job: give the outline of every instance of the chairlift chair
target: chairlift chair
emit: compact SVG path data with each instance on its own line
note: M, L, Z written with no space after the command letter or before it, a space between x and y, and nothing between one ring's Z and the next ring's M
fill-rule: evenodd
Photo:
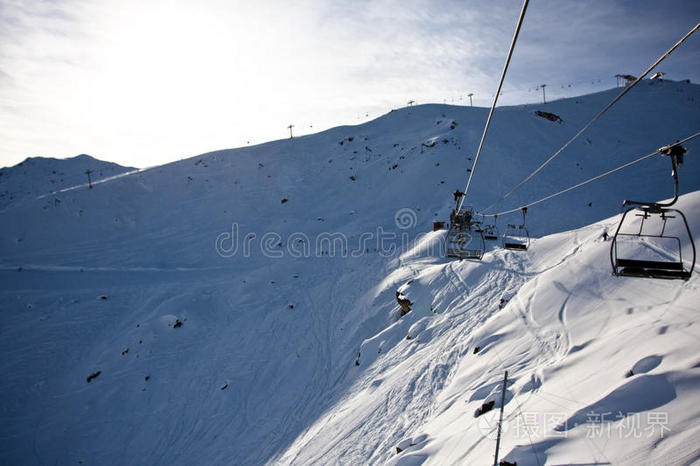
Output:
M525 218L527 210L527 207L522 207L521 210L523 218L522 224L518 225L512 224L508 224L503 236L503 246L505 249L519 251L525 251L529 248L530 240L529 233L525 224Z
M494 241L498 240L498 230L496 225L497 217L498 216L494 216L493 224L485 225L484 228L484 239L487 241Z
M474 220L474 210L470 207L464 207L460 209L453 211L450 218L450 227L447 236L447 257L452 257L462 259L470 259L479 260L483 257L485 246L483 233L481 222Z
M672 166L672 176L674 180L674 197L669 203L656 203L624 200L623 205L624 212L612 240L610 252L611 263L614 275L619 276L688 280L692 274L696 258L696 252L692 234L685 216L679 209L671 208L678 200L678 182L677 167L683 164L683 155L688 151L677 144L658 149L661 154L669 156ZM683 260L683 246L693 251L689 267ZM670 232L668 227L675 223L678 227L676 232Z

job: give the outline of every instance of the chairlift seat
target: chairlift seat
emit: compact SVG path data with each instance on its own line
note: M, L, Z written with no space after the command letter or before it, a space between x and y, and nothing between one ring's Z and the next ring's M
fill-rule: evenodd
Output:
M498 240L498 234L495 225L488 225L484 230L484 239L486 240L493 241Z
M617 264L617 275L623 276L647 278L674 279L681 279L686 280L690 278L691 272L684 269L683 264L679 262L639 260L629 259L618 259Z
M480 260L483 256L483 250L472 249L448 248L447 257L463 259L473 259Z
M519 251L525 251L528 249L530 241L528 231L524 228L518 227L505 231L503 238L503 246L505 249Z
M651 208L645 205L628 208L623 214L611 244L610 256L614 274L619 276L645 278L672 279L680 279L687 280L691 277L695 262L695 245L686 218L680 210L665 208L652 204ZM618 241L623 238L639 240L648 238L660 240L673 241L677 245L673 260L662 260L636 259L626 257L621 257L618 248ZM642 216L638 230L634 233L620 232L627 216L630 212L635 212L634 216ZM666 233L666 221L675 218L679 219L682 230L685 230L684 241L681 241L681 237ZM659 215L663 223L660 232L653 233L645 231L645 222L651 215ZM683 243L690 246L692 253L690 268L686 268L682 257ZM668 215L673 212L677 215ZM641 210L641 215L637 212Z
M664 261L639 260L631 259L618 259L617 263L618 267L627 267L647 269L668 270L683 270L683 264L678 262Z
M480 260L483 256L485 248L483 232L479 222L474 220L473 215L473 209L466 207L457 212L453 212L451 216L451 224L447 236L447 249L446 256L449 257L463 259L473 259Z
M669 279L689 279L694 269L696 261L696 250L692 234L686 218L682 211L671 207L678 201L679 187L677 169L683 162L683 156L688 150L677 143L670 146L664 146L656 151L668 156L671 162L674 188L674 196L671 201L662 203L658 202L643 202L628 200L623 201L623 209L627 207L622 215L610 247L610 259L614 274L624 276ZM659 261L655 260L622 258L618 255L618 241L622 238L653 239L663 241L673 241L677 244L675 260ZM626 217L631 212L635 212L634 216L641 217L637 231L633 233L622 230ZM659 231L645 229L645 222L653 216L659 216L662 223ZM677 234L667 232L667 222L671 219L677 219L675 223L680 226L680 230ZM684 246L691 249L691 258L688 269L684 268L683 253Z
M508 224L503 236L503 247L508 250L521 251L527 251L530 241L529 233L525 224L525 218L527 210L527 207L521 207L522 217L522 224Z

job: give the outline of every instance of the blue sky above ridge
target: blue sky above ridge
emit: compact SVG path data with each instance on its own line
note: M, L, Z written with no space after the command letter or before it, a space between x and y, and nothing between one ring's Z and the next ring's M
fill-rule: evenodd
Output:
M127 165L146 167L205 152L287 137L290 122L297 136L339 125L361 123L405 104L409 100L468 105L467 93L474 93L474 105L490 106L521 4L520 0L499 2L459 1L257 2L210 0L201 2L165 1L58 0L38 2L1 0L0 13L0 166L14 165L28 156L70 157L82 152ZM499 103L512 104L541 101L540 84L546 83L548 99L573 96L616 86L615 73L639 74L699 21L700 3L692 1L536 1L531 1ZM658 67L670 79L700 81L700 34L695 35Z

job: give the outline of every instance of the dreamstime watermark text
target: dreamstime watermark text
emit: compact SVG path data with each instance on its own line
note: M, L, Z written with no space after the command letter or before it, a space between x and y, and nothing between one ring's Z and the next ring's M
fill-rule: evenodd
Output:
M215 240L215 249L218 255L224 258L239 257L247 258L259 254L268 258L280 258L284 257L301 258L323 257L342 258L357 258L370 254L385 257L392 257L407 252L424 240L427 233L414 231L418 224L418 215L412 208L401 208L394 214L394 224L398 228L389 230L379 225L372 231L366 231L354 234L348 234L341 232L326 231L311 235L303 232L294 232L286 235L273 231L262 232L244 231L238 222L233 222L230 228L220 233ZM444 241L426 241L426 247L420 251L427 255L444 255Z

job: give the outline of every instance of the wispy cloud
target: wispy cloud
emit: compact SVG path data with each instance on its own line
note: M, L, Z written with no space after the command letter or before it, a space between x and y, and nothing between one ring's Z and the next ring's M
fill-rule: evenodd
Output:
M520 0L498 2L443 0L329 2L320 0L255 2L215 0L197 2L154 0L91 1L65 0L34 2L6 0L0 6L0 165L10 165L32 155L67 156L85 152L131 165L146 166L206 151L284 137L288 123L294 123L299 134L341 124L352 124L405 104L406 100L458 103L473 91L476 105L490 105L521 4ZM641 1L569 2L542 0L531 2L500 103L505 104L536 100L535 85L548 82L554 95L614 86L614 73L638 73L693 25L700 15L699 2L674 0L662 2ZM699 41L696 37L664 63L663 70L676 79L700 77Z

